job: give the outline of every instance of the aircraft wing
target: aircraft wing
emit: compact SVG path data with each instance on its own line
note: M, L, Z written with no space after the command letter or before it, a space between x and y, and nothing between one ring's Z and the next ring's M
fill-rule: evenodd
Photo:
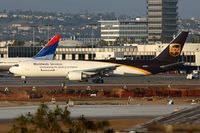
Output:
M168 65L160 66L161 68L166 69L172 70L178 68L179 68L185 64L183 62L179 62L177 63L170 64Z
M101 76L110 76L116 68L120 66L121 65L114 65L116 66L102 67L97 69L93 69L83 70L82 72L87 75L90 76L98 76L96 75Z

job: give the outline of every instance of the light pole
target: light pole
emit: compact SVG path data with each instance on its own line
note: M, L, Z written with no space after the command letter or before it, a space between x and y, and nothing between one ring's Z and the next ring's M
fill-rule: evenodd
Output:
M31 26L33 30L33 31L32 35L33 33L32 42L33 46L35 43L35 27L37 26Z
M92 41L91 39L92 45L92 60L94 60L94 55L93 57L94 52L93 54L94 50L93 52L94 42L94 37L93 28L93 24L92 26Z
M49 26L48 24L47 31L48 29L47 38L49 42Z
M50 27L51 27L53 26L48 24L44 26L48 27L47 28L47 43L49 41L50 35Z

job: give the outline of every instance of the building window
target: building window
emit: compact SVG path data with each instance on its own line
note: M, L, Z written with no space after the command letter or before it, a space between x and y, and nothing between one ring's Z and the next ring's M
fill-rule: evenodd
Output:
M62 54L62 60L65 60L66 59L66 55L64 54Z
M75 60L76 58L76 54L72 54L72 60Z
M79 54L78 57L79 60L85 60L85 54Z

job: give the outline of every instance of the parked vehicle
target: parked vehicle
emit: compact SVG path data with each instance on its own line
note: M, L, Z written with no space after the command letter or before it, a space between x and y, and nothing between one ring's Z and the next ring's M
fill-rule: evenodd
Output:
M186 79L199 79L199 73L197 71L193 71L192 73L187 75Z

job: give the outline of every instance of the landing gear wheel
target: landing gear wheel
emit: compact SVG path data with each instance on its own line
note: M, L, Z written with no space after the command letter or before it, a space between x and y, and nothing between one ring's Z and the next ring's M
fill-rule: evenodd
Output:
M23 84L26 84L27 83L26 78L25 76L21 76L21 77Z
M95 83L104 83L104 81L102 77L100 77L95 79L92 81Z
M104 81L101 77L101 80L100 78L98 83L104 83Z
M89 82L89 80L88 79L84 79L80 81L78 82Z
M89 82L89 80L87 79L85 79L84 82Z
M25 80L23 80L23 84L26 84L28 82Z

